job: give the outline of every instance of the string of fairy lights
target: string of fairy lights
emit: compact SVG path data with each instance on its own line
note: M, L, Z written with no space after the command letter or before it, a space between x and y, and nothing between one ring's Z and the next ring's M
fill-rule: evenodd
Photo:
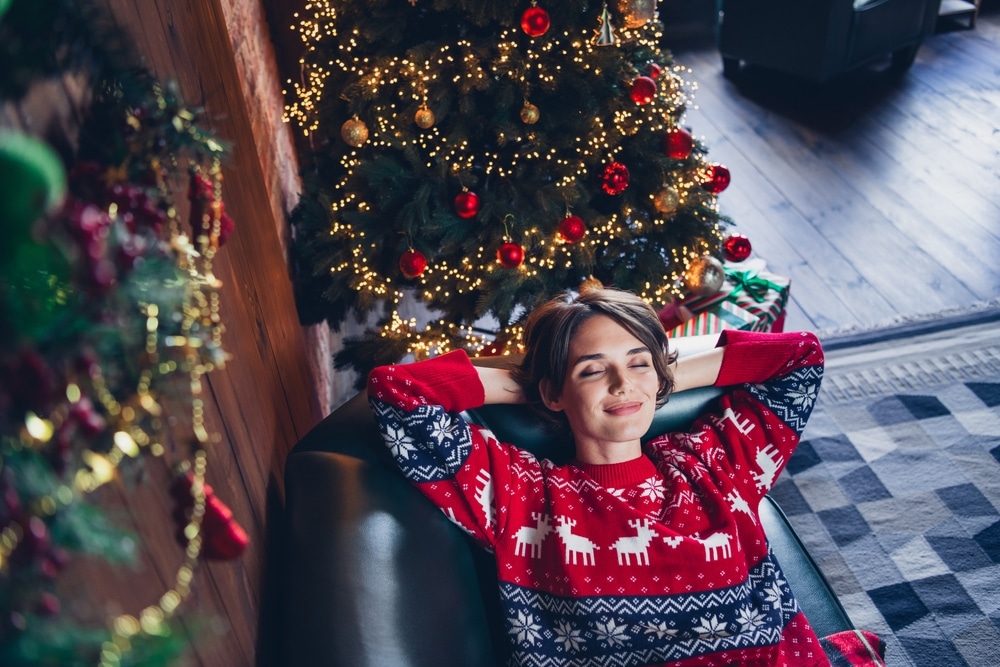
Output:
M530 102L534 93L554 90L566 72L598 78L605 77L599 50L609 48L594 38L593 31L551 30L538 40L513 27L502 29L493 44L477 45L465 38L435 45L420 62L411 54L376 58L363 51L359 30L341 28L333 0L318 0L296 13L293 26L307 50L300 62L301 80L288 82L294 94L286 108L285 121L297 124L307 138L321 132L335 134L336 128L321 127L320 108L330 77L339 72L350 82L341 95L374 101L358 142L338 156L343 176L333 185L331 235L343 235L354 245L351 259L330 267L331 273L351 272L355 288L391 301L394 310L380 335L406 339L409 352L418 357L450 350L458 340L469 351L488 349L493 336L441 321L429 322L421 332L413 318L403 318L398 312L406 294L393 276L381 274L369 264L367 249L375 247L360 230L338 218L344 212L371 208L350 186L363 161L357 147L364 144L368 150L417 150L428 170L443 164L458 182L476 166L488 177L513 178L522 162L542 164L554 175L555 186L568 191L593 172L595 164L616 161L624 148L623 140L641 133L659 135L673 127L689 103L687 70L677 65L662 73L658 91L646 104L617 107L608 117L593 116L585 132L567 144L538 148L534 127L538 109ZM428 104L429 92L443 85L460 92L482 90L500 80L512 82L523 92L522 126L497 130L497 143L504 151L490 150L453 137L435 125ZM717 211L716 202L699 187L705 175L699 169L680 178L664 178L663 191L650 193L652 215L646 219L629 209L590 221L580 244L594 251L610 246L624 234L642 232L646 224L662 228L677 209ZM425 300L447 299L451 293L465 294L482 289L484 278L498 269L496 248L482 248L456 266L440 259L421 270L418 287ZM533 249L516 268L529 278L546 271L574 266L574 248L560 235L515 222L503 238ZM649 282L641 297L662 304L678 294L684 271L691 260L711 252L722 237L717 218L703 217L713 233L693 245L666 249L665 265L680 268ZM620 38L657 53L663 35L658 21L642 22L615 29ZM418 104L418 133L399 130L414 125L413 105ZM498 333L498 339L517 335L516 328ZM314 56L321 47L332 55L322 60Z

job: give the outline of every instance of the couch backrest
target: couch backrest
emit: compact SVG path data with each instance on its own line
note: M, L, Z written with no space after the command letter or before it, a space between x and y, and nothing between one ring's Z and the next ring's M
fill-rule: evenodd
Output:
M561 463L569 461L573 455L573 445L571 436L567 429L557 429L547 428L545 423L527 406L487 405L468 412L467 417L470 421L488 427L501 441L514 443L538 457ZM653 422L643 438L644 442L660 434L686 429L697 416L708 409L709 405L723 392L720 388L706 387L677 393L670 396L668 402L656 411Z
M286 559L282 589L283 653L289 665L432 665L436 667L503 664L507 644L503 631L493 557L477 547L393 469L363 393L334 412L297 443L286 463ZM489 406L466 413L470 421L489 427L502 441L515 442L538 455L564 461L573 454L568 434L546 431L541 420L525 406ZM658 412L647 437L684 427L721 392L716 388L677 393Z

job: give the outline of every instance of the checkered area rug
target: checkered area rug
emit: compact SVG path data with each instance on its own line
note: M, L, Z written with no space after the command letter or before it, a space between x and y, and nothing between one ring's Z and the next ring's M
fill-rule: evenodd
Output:
M830 372L800 445L771 494L780 504L843 603L855 626L877 632L886 642L889 667L1000 666L1000 348L980 345L965 368L951 362L952 372L929 376L901 371L908 361L867 364L864 371ZM941 370L940 360L925 356L921 361ZM966 351L955 350L943 356L964 355Z

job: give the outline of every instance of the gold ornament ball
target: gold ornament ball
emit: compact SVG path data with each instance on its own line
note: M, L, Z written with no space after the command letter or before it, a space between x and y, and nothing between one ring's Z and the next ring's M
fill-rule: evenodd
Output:
M526 124L534 124L539 120L540 114L538 107L526 101L520 113L521 120Z
M684 274L684 281L690 293L699 297L709 296L717 293L723 286L725 279L723 264L716 258L710 255L705 255L691 261Z
M434 114L427 106L422 106L416 111L414 119L416 125L422 129L428 129L434 125L436 119Z
M677 192L672 186L665 186L651 196L654 208L659 212L665 215L671 215L676 212L679 202L679 197Z
M656 17L657 0L617 0L618 15L624 18L625 28L634 29L642 26Z
M341 131L341 135L345 143L353 147L359 147L367 141L369 133L368 129L364 122L355 117L346 121L342 126Z

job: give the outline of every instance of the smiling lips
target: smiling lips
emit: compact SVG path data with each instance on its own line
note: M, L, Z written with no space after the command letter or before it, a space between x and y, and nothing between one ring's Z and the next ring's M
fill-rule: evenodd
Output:
M605 409L606 412L613 416L628 416L639 412L642 408L642 402L627 402L611 406Z

